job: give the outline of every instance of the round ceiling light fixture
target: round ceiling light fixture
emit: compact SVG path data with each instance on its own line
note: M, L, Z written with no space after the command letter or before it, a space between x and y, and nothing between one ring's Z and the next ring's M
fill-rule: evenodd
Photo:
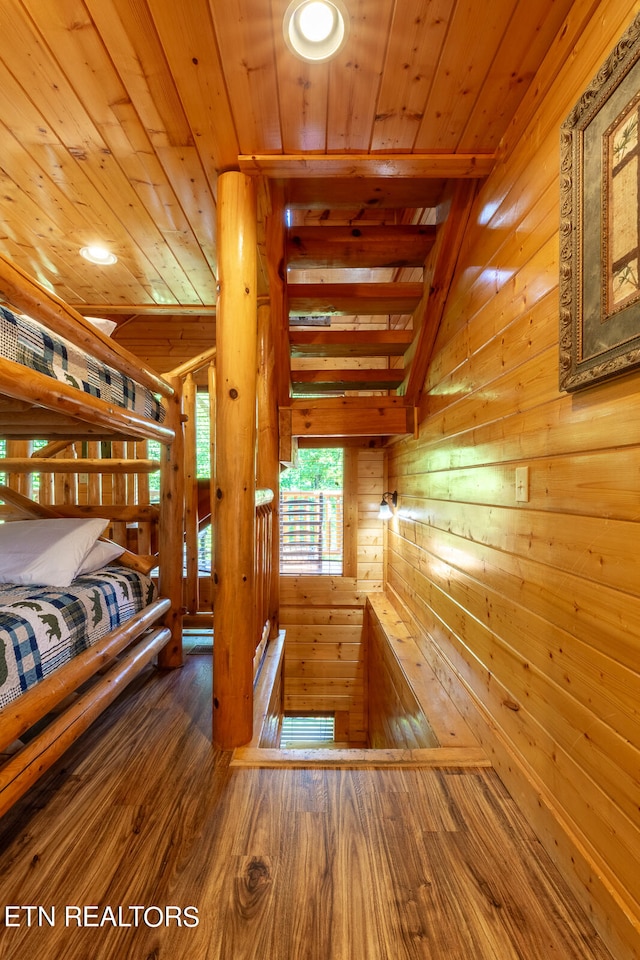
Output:
M295 55L308 62L321 64L336 55L346 42L349 22L348 13L342 0L292 0L286 11L283 22L284 39L290 49Z
M111 265L117 263L117 257L107 249L97 245L89 245L80 249L80 255L89 262L99 265Z

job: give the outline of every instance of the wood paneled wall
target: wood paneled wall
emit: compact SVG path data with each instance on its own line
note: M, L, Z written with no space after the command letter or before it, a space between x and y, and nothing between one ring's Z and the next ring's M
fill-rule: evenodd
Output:
M384 484L384 458L382 450L356 449L345 450L345 521L356 525L351 550L346 546L349 536L345 528L345 563L350 553L351 576L338 577L326 576L280 577L281 600L280 623L286 633L284 678L284 709L292 712L324 711L336 713L336 739L360 744L367 742L366 657L362 641L363 609L368 593L382 591L384 524L377 517Z
M558 390L559 127L638 10L636 2L592 3L577 1L503 141L498 167L480 191L428 375L418 438L396 443L388 456L389 486L400 492L400 510L389 529L388 584L410 610L433 665L490 750L497 768L582 898L618 960L640 955L640 722L640 582L637 557L640 460L640 377L636 374L568 396ZM516 501L516 468L528 469L529 500Z
M119 327L114 333L113 338L157 371L163 373L168 372L212 347L216 342L216 323L215 316L203 316L193 315L179 316L168 315L146 316L142 315L120 323ZM206 365L196 376L196 382L202 386L207 386L207 370Z

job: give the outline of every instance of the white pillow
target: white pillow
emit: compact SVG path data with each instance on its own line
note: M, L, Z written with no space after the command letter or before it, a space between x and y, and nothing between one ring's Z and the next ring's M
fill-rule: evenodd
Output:
M109 541L97 541L89 552L78 571L77 576L94 572L120 556L124 553L125 548L119 544Z
M99 318L86 316L84 319L93 325L106 335L110 336L117 327L117 322L103 318Z
M61 518L52 519L5 522L0 525L0 583L12 583L24 585L36 584L58 587L69 586L88 553L107 525L107 519L85 519Z

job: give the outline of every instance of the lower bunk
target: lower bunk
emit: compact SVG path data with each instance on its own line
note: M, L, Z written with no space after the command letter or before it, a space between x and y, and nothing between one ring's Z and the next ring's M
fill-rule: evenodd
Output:
M54 587L4 582L0 588L0 758L0 816L6 812L65 751L171 639L171 631L161 623L170 610L170 600L157 597L157 590L149 575L117 564L110 564L73 577L68 585Z

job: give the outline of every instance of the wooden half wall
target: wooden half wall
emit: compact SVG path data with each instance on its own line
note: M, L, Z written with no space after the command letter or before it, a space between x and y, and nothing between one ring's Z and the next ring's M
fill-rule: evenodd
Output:
M640 446L640 379L637 373L569 395L558 390L560 126L638 11L635 1L590 3L577 0L503 140L496 169L483 186L475 204L426 382L418 438L397 442L389 454L389 487L400 492L399 512L389 528L388 582L415 619L415 632L454 700L474 725L501 776L586 907L617 960L640 957L640 580L638 569Z

